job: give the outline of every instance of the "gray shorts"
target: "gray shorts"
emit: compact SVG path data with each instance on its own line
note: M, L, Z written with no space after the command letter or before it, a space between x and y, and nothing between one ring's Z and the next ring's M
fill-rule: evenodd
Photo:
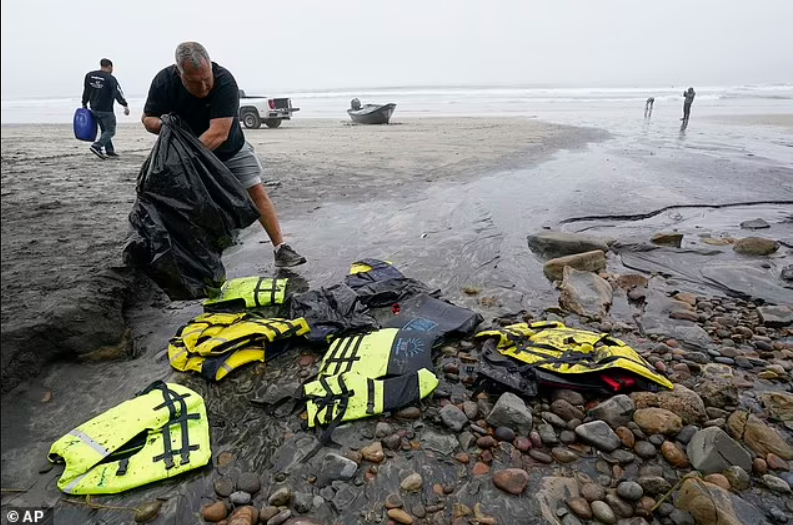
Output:
M224 163L241 183L244 188L248 189L262 182L261 176L263 172L263 167L252 146L247 141L235 156L224 162Z

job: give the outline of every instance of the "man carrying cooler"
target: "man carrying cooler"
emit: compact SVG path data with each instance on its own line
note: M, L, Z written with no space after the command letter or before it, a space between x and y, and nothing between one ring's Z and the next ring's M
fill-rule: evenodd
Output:
M142 121L146 129L151 133L158 134L162 126L161 116L170 113L177 114L199 138L203 145L213 152L230 170L247 190L260 213L260 220L274 247L275 267L292 267L305 263L306 259L284 242L275 208L266 191L261 179L263 168L251 145L246 142L238 117L239 107L239 91L236 81L229 71L210 60L207 50L197 42L185 42L176 47L175 64L160 71L153 79L145 106Z
M130 111L117 80L112 74L114 69L112 61L104 57L100 62L100 69L86 74L84 81L84 89L82 97L82 107L87 108L90 102L91 111L100 126L101 134L99 140L90 146L90 151L102 159L118 157L115 150L112 140L116 132L116 118L113 108L114 100L124 107L124 114L129 115Z

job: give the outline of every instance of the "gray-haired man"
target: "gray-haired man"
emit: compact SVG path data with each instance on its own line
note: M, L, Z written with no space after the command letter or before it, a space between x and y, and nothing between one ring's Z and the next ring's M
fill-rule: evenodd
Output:
M160 71L153 79L145 106L142 120L145 127L151 133L158 134L162 126L161 116L170 113L178 114L199 138L230 170L248 191L260 213L260 221L273 244L276 267L291 267L306 263L305 259L284 242L275 208L262 183L261 176L263 168L251 145L245 140L238 116L239 106L239 91L236 81L229 71L210 60L208 53L202 45L194 42L187 42L179 45L176 50L176 63Z

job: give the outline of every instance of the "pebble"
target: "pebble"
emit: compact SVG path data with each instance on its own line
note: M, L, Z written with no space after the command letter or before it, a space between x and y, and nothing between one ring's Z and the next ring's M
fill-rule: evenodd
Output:
M470 455L464 452L460 452L455 455L455 459L459 462L463 464L468 464L470 461Z
M540 435L537 431L532 431L530 434L530 440L532 444L533 447L538 448L542 448L543 444Z
M536 449L532 449L529 453L529 456L537 461L542 463L549 464L553 462L553 458L540 450Z
M403 500L399 494L395 493L390 493L386 498L385 502L385 506L387 509L400 508L404 505Z
M250 493L243 491L237 491L232 493L229 498L231 502L236 505L246 505L250 502L252 497Z
M375 463L381 463L385 458L383 448L381 442L377 441L361 449L361 454L363 459L370 462Z
M569 509L578 517L586 520L591 519L593 515L592 510L589 503L585 498L581 497L575 497L571 498L568 498L565 502Z
M696 425L689 425L684 427L678 434L676 438L679 442L684 444L688 444L691 439L696 433L699 429Z
M783 524L787 523L789 520L788 514L783 511L777 507L773 506L768 510L768 513L772 519L778 523Z
M495 486L503 491L514 495L518 495L524 492L529 481L529 475L525 470L512 468L495 472L492 478L492 480Z
M633 433L629 428L625 427L618 427L615 431L622 441L625 446L629 448L633 449L635 444L635 437Z
M474 432L481 435L487 435L487 430L484 428L478 425L474 424L470 424L470 429Z
M382 440L383 445L387 448L391 450L398 450L401 446L401 437L397 434L391 434Z
M762 477L763 484L771 490L783 494L791 494L791 488L789 484L784 480L778 477L768 474L767 474Z
M231 478L225 476L220 478L214 482L214 489L217 495L221 497L229 497L234 491L234 484Z
M552 412L562 418L563 420L568 421L572 419L584 419L585 415L584 412L567 401L563 399L554 400L550 407Z
M388 423L384 422L378 422L375 428L375 437L378 439L382 439L394 433L394 427Z
M766 457L766 461L769 468L773 470L784 471L789 471L790 468L788 463L777 455L773 453L769 453Z
M715 473L703 477L704 481L714 484L724 489L729 491L731 489L731 485L728 479L722 474Z
M158 516L163 504L162 501L155 501L153 502L147 503L140 506L135 509L134 521L137 523L148 523L156 519Z
M257 473L247 472L240 475L237 482L237 486L238 490L254 494L258 493L261 488L261 479Z
M202 508L201 513L203 519L208 522L219 522L225 519L228 515L228 511L225 502L219 501L212 504L207 505Z
M634 513L632 505L627 502L615 494L610 493L606 495L605 501L612 509L618 518L628 518L632 517Z
M516 447L515 448L522 452L528 452L532 448L532 444L531 440L523 436L517 436L512 444Z
M617 494L621 497L629 501L637 501L642 498L644 494L644 490L640 484L632 481L626 481L621 483L617 487Z
M573 462L579 459L579 456L574 452L570 450L564 448L556 447L558 448L553 448L551 452L554 459L559 462L565 464Z
M402 509L394 508L387 511L387 516L398 523L408 525L415 523L413 517Z
M401 485L402 490L409 492L417 492L421 489L423 482L422 476L417 473L413 473L402 480Z
M660 434L654 434L649 437L649 440L654 446L658 447L662 446L665 441L665 439L664 435Z
M592 502L597 500L601 500L605 497L606 493L604 488L599 485L595 483L584 483L581 488L581 494L587 501Z
M610 525L616 523L617 519L615 514L609 505L602 501L596 501L591 504L591 508L594 518L603 523Z
M768 470L768 466L766 461L761 458L755 458L753 461L753 470L756 474L761 476L767 474Z
M559 439L554 430L552 425L547 424L539 425L539 434L544 446L551 447L559 443Z
M657 454L657 450L655 446L651 443L646 441L640 441L635 444L634 449L635 453L640 457L644 459L650 459L654 458Z
M515 431L508 427L497 427L494 433L495 438L500 441L512 442L515 438Z
M396 412L394 416L400 419L413 420L421 418L421 410L417 407L407 407Z
M465 401L463 404L463 411L468 418L468 419L474 421L477 417L479 412L479 408L476 402L470 401Z
M286 509L281 511L276 515L267 521L267 525L281 525L292 517L292 513L290 509Z
M732 466L725 470L723 474L727 479L734 491L742 491L748 489L750 485L750 476L744 469L738 466Z
M272 518L277 515L280 511L278 507L268 506L261 509L259 513L259 521L262 523L266 523Z
M463 411L453 404L449 404L441 409L440 414L441 419L448 428L455 432L460 432L467 423L468 423L469 419Z
M559 437L561 442L568 445L572 444L576 442L576 436L574 432L570 430L565 430L560 433Z
M478 439L476 443L480 449L489 449L494 447L498 444L495 438L491 436L483 436Z
M732 366L735 365L735 360L731 358L725 357L715 357L715 362L722 364L728 365Z
M472 470L472 474L475 476L480 476L488 474L490 471L490 466L485 463L480 461L475 464Z
M554 401L562 399L575 406L584 404L585 400L582 394L576 391L567 389L558 389L553 392L552 397Z
M638 482L647 494L653 495L660 494L664 494L671 489L671 484L664 478L660 476L643 476L638 479Z
M663 456L669 464L676 468L687 468L690 466L690 462L686 453L679 446L669 441L665 441L661 447L661 452Z

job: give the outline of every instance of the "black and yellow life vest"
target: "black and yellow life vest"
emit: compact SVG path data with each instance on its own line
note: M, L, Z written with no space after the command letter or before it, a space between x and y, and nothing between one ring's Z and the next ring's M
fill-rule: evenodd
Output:
M326 354L321 364L318 379L303 385L303 396L306 401L309 427L328 425L320 440L320 446L330 440L330 435L339 423L371 416L398 409L417 402L431 394L438 385L438 379L432 371L432 347L438 337L430 333L406 329L388 328L365 334L358 334L335 340ZM311 457L317 448L306 457Z
M423 368L417 371L394 377L381 379L375 379L353 372L328 377L322 376L317 380L304 385L304 395L307 400L308 426L313 427L319 424L328 425L336 421L348 421L396 410L416 402L432 393L439 384L438 378L429 369Z
M558 374L587 374L615 369L622 369L671 390L674 386L664 377L656 373L650 365L629 346L622 341L607 334L600 334L588 331L572 329L559 322L538 322L532 324L520 323L496 330L483 331L477 334L477 338L496 338L497 348L500 353L517 361Z
M65 469L56 486L65 493L79 495L118 493L153 482L169 478L206 465L211 459L209 427L203 399L196 392L177 384L155 382L132 399L120 404L74 429L53 444L48 455L49 462L65 463Z
M227 311L233 308L240 309L265 307L283 304L287 294L288 278L270 278L254 276L229 280L223 284L217 297L210 298L203 303L206 312L221 311Z
M169 342L168 353L171 366L180 371L191 371L199 373L209 380L218 381L224 378L229 372L251 362L263 362L273 355L267 352L268 346L291 337L304 335L310 330L305 320L301 318L292 320L263 318L249 313L214 313L200 315L179 329L175 337Z

